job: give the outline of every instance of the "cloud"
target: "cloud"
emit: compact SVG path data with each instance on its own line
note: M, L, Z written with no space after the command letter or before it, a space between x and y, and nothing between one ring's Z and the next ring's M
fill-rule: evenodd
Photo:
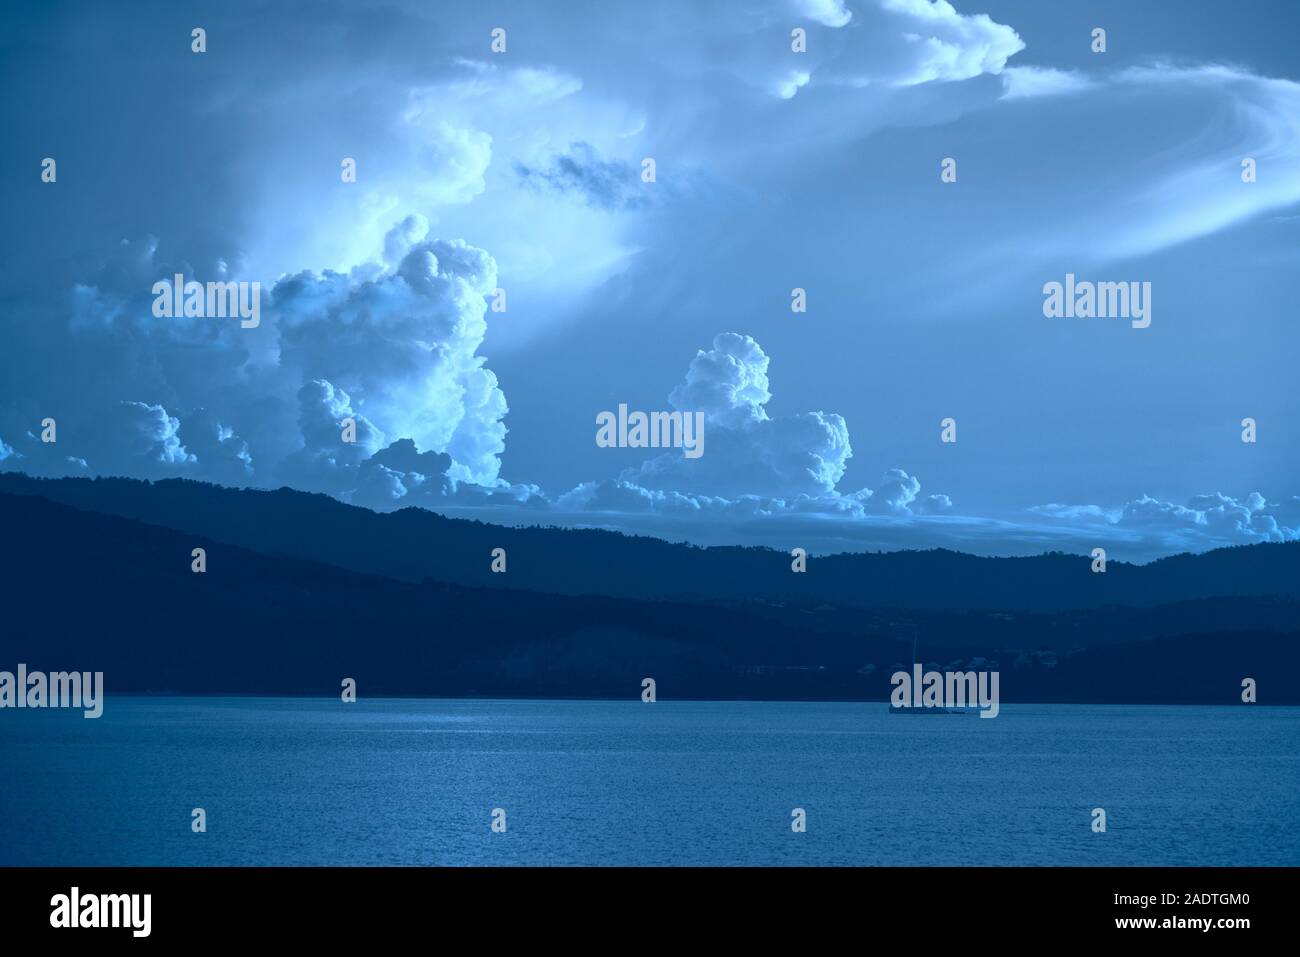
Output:
M763 406L771 399L768 376L769 359L757 342L749 336L733 333L723 333L715 337L712 348L707 351L700 350L689 365L684 382L673 389L668 399L675 409L703 411L709 424L734 429L741 429L769 419Z
M188 415L180 425L179 436L197 463L202 463L201 475L212 481L233 486L246 486L254 476L253 460L247 442L238 435L233 428L222 423L216 413L206 409L200 409Z
M1123 508L1113 509L1106 509L1096 505L1067 505L1056 503L1050 503L1044 505L1030 506L1029 511L1051 518L1070 520L1100 520L1113 523L1118 521L1123 512Z
M431 206L468 202L487 188L484 177L491 159L491 137L483 131L454 125L444 121L434 123L424 145L424 162L413 164L413 168L422 174L415 180L415 200Z
M767 414L769 358L753 338L735 333L724 333L690 362L684 381L671 391L670 402L679 411L705 414L707 454L691 461L678 452L653 457L619 477L587 481L552 499L535 485L512 484L499 479L474 484L461 480L453 453L420 449L420 444L405 435L384 447L385 433L355 408L351 395L326 380L312 380L300 390L302 448L287 460L280 474L301 486L326 491L352 502L383 510L414 505L442 510L485 506L547 510L553 514L670 515L683 518L759 520L789 514L863 520L876 514L895 518L946 512L952 503L944 494L920 498L920 481L899 468L886 471L879 488L841 494L836 488L850 452L846 425L840 416L819 411L772 417ZM339 441L340 422L347 416L357 419L357 443L348 446Z
M279 281L272 291L273 311L280 338L281 367L299 372L304 381L322 380L341 391L382 435L413 439L421 449L450 453L456 480L490 484L497 480L504 446L506 401L494 375L477 352L486 332L486 298L497 285L496 263L486 252L461 241L418 241L406 246L419 232L418 224L407 219L385 238L386 253L406 248L398 265L390 270L356 269L348 273L306 271Z
M450 102L457 109L482 113L531 110L567 99L583 89L581 78L556 68L536 66L503 67L494 62L458 57L454 59L455 74L441 82L417 89L412 98L412 106L406 117L412 122L417 122L421 116L438 116L446 114Z
M119 401L108 406L93 429L82 427L72 429L72 441L80 454L107 473L137 477L154 477L158 475L183 474L186 468L195 464L198 459L180 441L180 421L160 405L136 401Z
M1219 492L1191 496L1183 505L1143 495L1114 509L1095 505L1043 505L1030 509L1037 514L1068 523L1078 529L1092 529L1103 546L1107 532L1137 538L1162 551L1200 550L1229 545L1300 540L1300 496L1271 503L1258 491L1239 498Z
M0 373L0 433L13 436L24 469L40 474L93 473L150 476L179 474L216 481L246 482L251 476L251 452L235 421L246 412L244 398L263 363L266 340L240 327L238 318L154 317L154 283L180 274L188 281L238 281L239 257L205 259L197 263L161 254L159 240L148 236L116 243L63 295L44 298L16 298L10 311L15 336L29 360ZM48 416L57 422L57 443L39 442L40 422ZM257 418L274 428L274 418L265 408ZM37 361L46 356L57 356L57 361Z
M647 205L648 195L641 181L639 168L628 162L605 160L590 144L579 142L570 145L568 151L556 155L546 167L536 167L517 162L514 167L521 182L530 188L572 195L589 204L609 210L636 208Z
M559 509L645 512L754 518L795 513L853 520L875 515L901 517L946 512L952 501L943 494L920 499L920 480L897 467L886 471L878 488L842 493L837 488L852 453L847 425L839 414L815 411L772 417L765 408L770 399L769 358L754 338L736 332L717 334L709 350L700 350L690 362L683 381L669 393L669 405L686 414L703 413L704 453L694 459L677 450L653 456L611 480L583 483L555 501Z
M753 337L733 332L719 334L689 361L682 381L667 394L670 407L705 417L705 455L692 460L675 451L654 455L617 477L589 480L552 499L535 485L508 483L497 475L504 438L505 398L477 350L485 330L486 295L496 276L491 256L462 242L427 241L425 220L408 216L385 237L385 263L366 263L346 273L304 271L275 284L266 329L276 337L275 364L252 358L260 350L225 349L244 363L217 363L218 380L260 385L276 396L291 386L297 411L288 449L261 441L270 455L257 455L233 419L262 404L244 402L227 409L192 404L179 416L159 402L130 398L95 406L95 415L65 419L57 446L42 444L29 427L0 442L0 467L47 474L193 475L236 484L283 481L377 509L417 506L466 515L490 506L506 521L546 520L670 534L701 542L738 541L782 545L793 539L820 550L943 546L993 554L1030 553L1050 548L1085 551L1100 542L1115 556L1142 560L1173 551L1300 538L1300 496L1273 503L1257 492L1240 499L1221 493L1194 496L1182 505L1142 496L1119 507L1059 504L1034 506L1022 522L959 514L947 494L923 494L920 479L901 468L887 469L874 489L839 490L851 450L847 425L840 415L822 411L771 415L771 358ZM155 383L159 393L184 394L161 344L192 339L223 343L236 333L191 327L153 328L141 312L148 302L127 292L153 273L154 244L131 245L77 294L69 321L96 344L115 336L131 356L148 356L147 345L164 353L135 383ZM342 423L355 420L356 442L342 441ZM11 409L5 429L24 420ZM30 406L25 421L40 421Z
M791 0L790 6L798 13L808 17L825 26L836 28L845 26L849 23L853 15L843 0Z
M671 387L683 357L666 356L688 323L740 329L775 282L826 287L828 311L873 310L873 319L785 376L841 375L843 356L901 354L889 317L942 311L960 352L966 327L990 318L971 301L994 285L1000 303L1057 252L1076 260L1161 249L1300 199L1300 85L1232 67L1153 65L1110 73L1012 65L1024 44L1013 28L932 0L771 0L719 7L670 0L656 17L595 17L579 6L512 12L511 56L491 57L461 30L468 6L392 5L363 14L339 6L302 25L289 14L234 5L220 15L226 53L209 64L221 79L192 97L146 82L119 39L160 34L148 17L103 21L112 38L90 59L47 20L42 60L77 78L50 93L69 116L59 171L96 169L98 203L78 207L76 231L45 207L64 190L13 192L16 223L0 271L31 278L32 301L6 296L7 347L0 354L0 466L51 474L182 474L235 484L288 482L378 507L525 509L614 524L635 515L650 532L680 527L697 536L810 534L859 547L940 544L1017 548L1080 543L1099 533L1136 550L1285 537L1300 524L1293 499L1262 504L1215 493L1174 504L1144 497L1119 505L1043 505L1008 520L970 513L870 448L872 488L842 488L853 451L848 423L872 411L866 388L835 409L775 413L769 356L752 337L727 332L700 351L665 402L706 415L706 454L697 461L660 450L625 471L562 473L557 496L501 478L508 405L495 369L512 369L516 401L573 409L587 383L566 373L635 340L645 348L633 361ZM197 280L261 278L268 304L258 331L231 322L151 316L151 283L176 272ZM914 155L917 171L949 152L962 157L964 187L940 195L945 255L927 256L922 238L938 177L896 178L895 157ZM529 480L551 460L591 453L565 444L578 427L504 460ZM170 116L181 162L150 168L151 117ZM999 361L1006 339L982 329L968 367ZM525 363L523 330L573 322ZM995 449L963 476L963 493L1006 466ZM509 285L512 312L499 325L483 303L495 284ZM991 411L1022 401L1000 385L1019 378L988 372ZM14 120L27 139L51 110L16 104ZM1024 357L1027 376L1052 376L1056 359L1043 350ZM650 203L699 174L691 203ZM640 157L659 158L656 189L640 189ZM61 423L58 444L40 443L38 422L51 414ZM939 381L953 366L936 352L919 378ZM267 56L284 29L298 30L298 47ZM1243 155L1260 160L1259 182L1239 182ZM899 396L899 380L879 366L878 394ZM358 182L339 183L340 157L358 159ZM808 53L789 51L789 29L807 27ZM975 275L972 282L945 282L943 262ZM340 420L357 420L358 442L342 443ZM141 108L123 113L98 108L126 96ZM595 325L612 317L629 331L602 336ZM266 64L254 79L233 69L240 61ZM960 308L942 310L939 291L950 289ZM844 269L847 249L871 269ZM18 58L17 87L35 77ZM763 341L782 357L775 329Z
M703 412L705 451L697 458L687 458L680 452L664 453L645 462L639 469L626 471L622 478L647 488L669 490L732 498L742 495L785 497L832 494L851 454L847 428L842 417L817 411L771 418L763 407L771 397L768 387L768 357L752 337L725 332L714 339L712 349L698 352L690 364L684 381L668 396L671 407L685 413Z
M948 547L993 554L1028 554L1053 548L1084 553L1101 543L1116 557L1145 560L1175 551L1208 549L1223 545L1300 539L1300 496L1270 504L1258 492L1239 499L1219 493L1195 496L1182 506L1143 496L1120 507L1052 504L1028 508L1032 520L1002 520L958 513L948 494L922 494L920 479L900 468L887 469L877 487L842 493L837 487L851 452L847 428L840 416L820 411L770 417L770 359L753 337L724 332L690 361L684 381L669 393L673 409L704 413L705 453L693 461L677 451L654 456L616 478L584 482L553 501L552 510L578 525L589 514L605 526L666 534L667 529L698 542L741 541L780 545L789 534L828 550L870 547Z
M1038 150L1043 137L1054 139L1069 130L1113 128L1126 131L1125 149L1132 162L1117 173L1111 160L1112 141L1105 137L1082 141L1074 154L1059 161L1060 169L1080 178L1077 200L1063 206L1056 191L1027 188L1017 197L1026 213L1051 227L1025 226L969 258L972 270L988 271L1010 259L1028 264L1071 257L1073 262L1126 260L1144 256L1221 231L1261 214L1283 210L1300 202L1300 82L1257 75L1242 68L1214 64L1180 66L1160 62L1093 76L1037 67L1009 67L1003 74L1003 101L1062 97L1040 124L1016 127L1010 134L1035 139L1010 143L1012 154ZM1241 163L1248 156L1257 162L1257 181L1243 183ZM1063 97L1082 90L1089 95Z
M161 320L153 315L154 283L181 273L186 281L233 281L238 279L242 264L215 257L195 263L159 255L160 245L156 237L120 241L86 278L76 283L62 312L69 356L63 367L77 379L77 394L101 400L117 399L123 380L142 391L166 393L169 402L186 398L181 391L190 387L192 396L202 395L202 382L216 391L237 382L250 359L252 338L242 334L238 320L180 316Z
M916 503L912 510L921 515L940 515L951 512L953 508L953 501L947 494L930 494Z
M778 96L784 99L791 99L803 86L807 85L811 78L811 74L805 71L795 70L790 70L784 76L776 81L774 90Z
M1136 195L1127 198L1129 226L1116 237L1112 255L1135 256L1206 235L1268 210L1282 208L1300 202L1300 82L1262 77L1234 68L1216 65L1184 68L1159 64L1125 70L1116 82L1148 92L1182 96L1192 94L1221 108L1200 133L1191 161L1182 159L1146 182ZM1240 178L1242 157L1252 157L1264 171L1255 183L1244 185Z
M428 452L420 453L411 439L400 439L387 448L377 452L361 463L355 486L349 499L354 503L381 510L388 508L422 503L429 504L446 496L454 487L445 474L451 465L451 457L445 453Z
M686 495L678 492L649 489L628 481L607 479L583 483L558 498L556 504L561 510L619 513L635 513L672 512L685 513L698 512L707 507L730 505L725 500Z
M4 466L42 474L93 473L150 477L177 474L236 485L284 482L345 496L355 488L361 463L400 437L448 458L437 479L497 488L504 445L506 399L479 349L486 331L487 299L497 281L493 257L461 241L426 240L428 220L411 214L385 236L382 262L365 262L346 272L305 270L280 279L262 299L263 323L245 330L235 318L153 316L153 285L180 272L186 279L244 281L225 258L198 265L164 259L154 238L122 242L76 286L52 321L31 324L34 333L59 344L60 361L39 378L16 366L0 396L0 434L7 438ZM58 422L58 443L41 443L34 433L47 415ZM357 420L356 443L341 441L344 418Z
M1008 59L1026 47L1013 28L995 22L985 14L962 15L946 0L881 0L864 28L858 30L847 63L837 63L825 71L833 81L859 86L883 82L893 86L910 86L931 82L949 82L970 79L985 73L998 74Z
M57 443L43 443L34 433L26 432L14 439L14 444L10 445L0 436L0 471L15 471L35 476L48 477L83 476L93 474L85 459L74 455L68 455L61 451Z
M1300 529L1281 526L1269 511L1268 504L1260 493L1254 492L1241 501L1219 492L1192 497L1183 507L1144 496L1126 504L1116 524L1122 527L1134 527L1142 529L1166 529L1230 541L1284 541L1300 537Z
M361 462L356 472L356 485L341 496L347 501L380 510L391 508L415 506L439 509L454 505L473 508L492 507L514 507L533 510L549 507L549 501L537 486L512 484L500 480L490 485L460 483L448 476L452 469L452 458L444 453L420 452L411 439L401 439Z
M414 213L407 216L391 228L385 235L383 245L383 261L390 266L397 266L414 245L424 239L428 233L429 225L427 218L420 214Z
M1101 544L1112 559L1141 562L1184 551L1198 552L1225 546L1300 539L1300 496L1269 504L1254 512L1248 524L1193 515L1200 510L1149 502L1130 510L1127 522L1109 521L1102 516L1124 511L1092 507L1046 506L1040 508L1080 509L1060 518L1030 510L1026 519L954 513L945 496L916 497L905 512L893 513L850 495L775 500L752 496L728 499L647 489L625 481L604 480L586 483L560 497L546 510L547 522L576 527L596 527L707 545L759 545L787 549L796 543L817 554L852 551L946 548L982 555L1032 555L1054 550L1083 556ZM505 510L502 521L537 521L520 511ZM475 511L452 506L439 511L470 516Z
M919 480L900 469L891 469L885 473L881 486L865 500L868 511L897 514L905 514L910 512L910 507L920 492Z
M1013 100L1065 95L1091 89L1095 84L1093 80L1078 71L1036 66L1008 66L1001 73L1004 91L1001 100Z
M283 480L305 489L341 494L352 488L356 482L356 471L363 461L377 452L384 444L385 436L369 419L354 409L349 394L325 379L314 379L303 384L298 393L301 447L279 464L277 472ZM355 440L350 442L343 439L344 422L351 419L355 429Z
M1009 58L1025 47L1015 30L983 14L963 15L945 0L865 0L850 7L844 0L774 0L743 5L701 6L688 0L669 0L652 21L638 23L640 42L648 49L673 48L672 63L650 63L644 68L655 75L657 84L682 93L681 83L717 91L719 74L726 74L767 95L789 100L803 86L870 87L886 91L937 82L948 83L1001 72ZM807 49L789 59L790 30L797 26L807 30ZM686 133L692 117L683 115L665 127ZM850 98L833 109L851 115L859 106ZM606 70L617 70L624 64L612 61L602 63ZM611 47L618 56L628 55L626 45ZM692 29L684 33L676 25L690 21Z

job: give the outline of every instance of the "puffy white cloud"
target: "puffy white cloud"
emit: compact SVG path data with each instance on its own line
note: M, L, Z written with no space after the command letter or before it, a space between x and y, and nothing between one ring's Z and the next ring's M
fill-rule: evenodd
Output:
M674 408L683 411L703 411L708 424L734 429L743 428L768 419L763 407L770 399L768 372L769 359L757 342L749 336L733 333L722 333L715 337L711 350L700 350L689 365L684 382L673 389L668 399Z
M1200 550L1228 545L1300 540L1300 496L1271 503L1257 491L1239 499L1220 492L1192 496L1184 505L1143 495L1115 509L1094 505L1043 505L1030 509L1036 514L1068 524L1079 530L1090 529L1101 535L1111 532L1130 541L1136 539L1159 551Z
M351 502L382 510L388 508L417 504L431 505L451 491L453 484L445 475L451 464L451 457L445 453L419 452L411 439L400 439L387 448L376 452L360 464L355 487L350 496Z
M859 9L854 28L836 30L832 56L813 71L813 82L824 81L860 87L879 84L901 88L931 82L952 82L1002 72L1008 59L1026 47L1014 29L995 22L985 14L967 15L958 12L947 0L878 0Z
M347 492L356 482L356 472L363 461L383 447L385 436L368 418L354 409L349 394L325 379L313 379L303 384L298 393L301 447L279 464L278 472L282 479L303 488L339 494ZM351 419L355 425L355 442L344 441L345 419Z
M344 392L382 435L412 439L421 448L452 455L451 475L458 480L489 484L497 479L504 447L506 403L495 377L477 351L486 332L486 299L496 285L496 264L488 254L461 241L414 241L421 225L408 219L388 234L384 247L389 255L406 248L397 267L376 274L373 270L297 274L277 282L272 295L280 337L281 365L299 371L304 380L324 380Z
M452 471L452 457L444 453L420 452L411 439L401 439L362 462L356 471L356 486L341 495L345 500L380 510L412 506L442 509L452 506L469 507L519 507L530 510L547 507L550 503L537 486L511 484L500 480L488 485L457 482L447 474Z
M880 513L905 514L910 511L910 507L920 492L920 481L915 477L910 475L901 469L890 469L884 474L882 485L864 501L869 511Z
M657 455L623 472L619 479L584 483L557 499L555 505L563 510L758 517L794 513L860 519L873 515L905 517L915 514L938 514L952 509L950 498L935 494L919 500L920 481L902 469L888 469L876 491L867 487L845 495L836 489L852 454L847 425L838 414L816 411L771 417L765 407L770 399L769 358L754 338L733 332L716 335L710 349L698 351L689 364L684 380L669 393L671 407L686 414L703 413L704 428L703 455L688 459L680 449Z
M913 506L913 511L923 515L941 515L951 512L953 508L953 503L950 497L944 494L929 494Z
M73 447L99 470L112 474L145 477L154 477L160 474L181 474L186 467L194 465L198 460L180 441L180 421L160 405L136 401L120 401L106 406L92 430L79 422L65 433Z
M725 42L730 53L726 66L745 82L789 100L802 86L823 84L889 88L916 86L924 83L959 81L1002 72L1008 59L1026 46L1014 30L982 14L961 14L948 0L865 0L851 6L843 0L783 0L784 11L762 4L702 21L694 4L688 12L701 34L701 49L687 51L686 61L700 72L719 69L717 56L706 56L702 44L716 45ZM771 57L766 29L774 21L808 29L807 51L799 55L800 67L794 71Z
M1122 527L1158 530L1165 529L1184 534L1225 542L1282 541L1300 538L1300 528L1282 526L1270 511L1268 504L1260 493L1254 492L1241 500L1218 492L1193 497L1182 506L1145 496L1126 504L1116 524Z
M704 453L691 459L676 451L653 457L636 470L629 470L621 478L647 488L734 498L747 494L779 498L833 493L851 454L847 426L841 416L818 411L771 418L763 407L771 397L767 372L770 359L752 337L732 333L718 334L710 350L697 352L683 380L669 395L670 405L685 414L704 413Z
M62 334L63 360L44 382L10 379L0 397L0 432L7 437L2 466L42 474L184 475L223 483L263 485L279 481L347 497L359 486L363 463L395 439L408 438L417 448L446 457L428 482L404 477L405 488L437 489L460 500L528 502L536 492L498 480L507 406L496 377L477 352L486 332L487 299L497 283L495 262L485 252L460 241L427 241L427 219L411 214L385 236L382 262L364 262L345 273L304 271L281 279L262 299L262 325L243 329L237 319L212 317L159 318L153 314L153 284L180 273L187 279L251 282L221 259L199 267L161 260L157 240L124 242L74 290L59 326L36 327ZM45 445L33 434L46 414L58 420L59 443ZM340 439L345 417L357 422L356 443ZM487 488L481 494L466 490L477 482ZM400 475L422 475L409 467Z
M1008 26L996 23L985 14L964 16L945 0L884 0L884 9L907 17L905 38L918 50L910 69L895 81L899 85L909 85L937 80L943 81L964 80L986 73L1000 73L1009 57L1024 49L1025 45L1016 32ZM915 18L915 28L910 18Z

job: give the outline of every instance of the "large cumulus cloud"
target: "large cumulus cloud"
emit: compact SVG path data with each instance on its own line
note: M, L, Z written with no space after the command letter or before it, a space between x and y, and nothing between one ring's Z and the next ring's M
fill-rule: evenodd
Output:
M746 494L775 497L824 495L831 493L842 476L851 451L847 426L839 415L814 412L771 418L764 407L771 397L768 387L768 357L753 338L735 333L718 334L711 349L699 351L690 364L684 381L669 394L669 405L687 415L702 411L705 428L705 454L691 460L678 451L657 456L623 477L646 487L734 497Z
M278 323L281 365L308 380L321 380L348 396L355 407L381 434L413 439L420 449L450 454L452 476L459 480L491 485L498 477L505 434L506 399L484 357L476 354L486 332L487 297L497 285L496 264L488 253L460 241L425 241L422 222L410 217L385 239L386 256L401 257L391 269L297 274L279 281L271 294Z
M704 453L691 459L681 449L654 455L614 479L585 483L561 498L562 506L599 511L622 507L636 511L703 512L760 515L794 512L859 518L870 514L905 516L917 511L942 511L947 496L931 496L919 501L920 481L900 468L888 469L877 489L864 488L843 494L838 488L852 453L848 427L842 416L818 410L772 417L765 408L771 397L769 374L770 359L755 338L730 331L715 336L710 349L698 351L689 364L683 380L668 394L668 405L685 415L703 415Z
M350 498L364 476L372 497L378 463L363 476L361 466L399 439L437 457L401 474L429 474L427 487L446 495L465 484L509 489L499 476L508 404L479 349L486 331L487 298L496 286L496 264L487 253L460 240L428 240L425 219L408 215L389 232L376 259L344 272L307 270L282 278L263 296L261 325L244 329L237 319L210 317L161 318L153 314L153 283L180 274L188 281L249 281L239 268L219 259L197 265L163 258L155 239L122 242L74 290L46 330L63 347L60 372L40 382L13 376L0 400L1 467L41 474L115 474L148 477L179 475L232 484L288 484ZM40 442L41 421L55 419L57 442ZM352 420L355 441L344 441L343 426ZM405 488L424 484L409 477Z

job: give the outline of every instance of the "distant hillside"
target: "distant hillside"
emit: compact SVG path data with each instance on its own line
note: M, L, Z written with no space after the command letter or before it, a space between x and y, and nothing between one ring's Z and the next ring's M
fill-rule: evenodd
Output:
M1300 689L1284 678L1300 666L1300 636L1290 601L1207 601L1163 608L1082 610L1066 616L863 611L760 602L710 603L565 595L392 579L283 555L270 555L137 520L85 511L37 497L0 494L0 575L7 595L0 637L0 668L10 670L20 661L37 670L102 670L110 692L337 694L342 677L356 677L362 694L637 697L642 677L655 677L661 698L886 699L889 673L910 662L912 635L922 642L920 657L936 668L998 668L1003 701L1237 702L1240 676L1257 676L1265 703L1300 703ZM283 500L334 510L335 504L291 493L217 493L204 501L257 502ZM208 549L208 572L192 573L190 551L197 545ZM1234 606L1247 607L1250 622L1230 627ZM1110 639L1088 647L1075 640L1100 631ZM158 488L128 484L135 493Z
M1300 597L1300 542L1226 548L1198 555L1179 555L1141 566L1110 561L1106 574L1092 574L1088 557L1058 554L1012 558L979 557L943 550L813 556L805 574L792 574L787 553L770 549L730 547L701 548L604 531L551 528L509 528L412 509L385 514L347 505L326 496L288 490L236 490L181 479L152 483L122 479L36 479L8 472L0 475L0 492L40 496L88 510L140 520L268 554L307 558L350 569L412 582L427 579L475 587L525 589L558 594L715 601L762 600L960 612L970 610L1042 612L1095 608L1107 605L1149 606L1219 597L1266 596ZM490 552L499 546L508 550L508 573L490 572Z

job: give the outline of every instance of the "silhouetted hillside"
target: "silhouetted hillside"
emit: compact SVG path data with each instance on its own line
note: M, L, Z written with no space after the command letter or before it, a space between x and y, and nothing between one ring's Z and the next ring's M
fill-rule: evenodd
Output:
M381 514L320 495L288 490L236 490L181 479L152 483L122 479L35 479L12 473L0 475L0 492L37 495L92 511L133 518L269 554L307 558L354 570L415 582L427 579L485 588L524 588L548 593L719 601L758 600L955 611L1058 611L1115 605L1150 606L1217 597L1280 596L1300 599L1300 543L1253 545L1171 557L1140 566L1111 561L1105 574L1092 574L1088 557L1057 554L1012 558L979 557L943 550L813 556L804 575L791 573L789 555L775 549L730 547L701 548L604 531L530 527L511 528L445 517L417 508ZM500 546L508 551L508 573L490 572L490 552Z
M1192 609L1106 609L1067 616L1041 616L863 613L856 625L851 612L754 602L715 604L547 594L382 578L299 558L267 555L185 532L73 508L41 498L0 494L0 570L6 593L4 630L0 631L0 669L103 670L108 690L336 695L343 677L356 677L362 694L636 697L643 677L655 677L661 698L840 698L886 700L889 673L910 663L912 634L924 635L921 656L931 667L999 669L1002 701L1238 702L1240 677L1257 677L1265 703L1300 703L1300 690L1285 678L1300 665L1300 634L1254 627L1140 638L1196 616ZM1066 631L1110 630L1112 640L1089 648L1025 642L1055 621L1075 621ZM1260 620L1286 621L1288 602L1251 605ZM207 548L208 572L191 572L192 548Z

